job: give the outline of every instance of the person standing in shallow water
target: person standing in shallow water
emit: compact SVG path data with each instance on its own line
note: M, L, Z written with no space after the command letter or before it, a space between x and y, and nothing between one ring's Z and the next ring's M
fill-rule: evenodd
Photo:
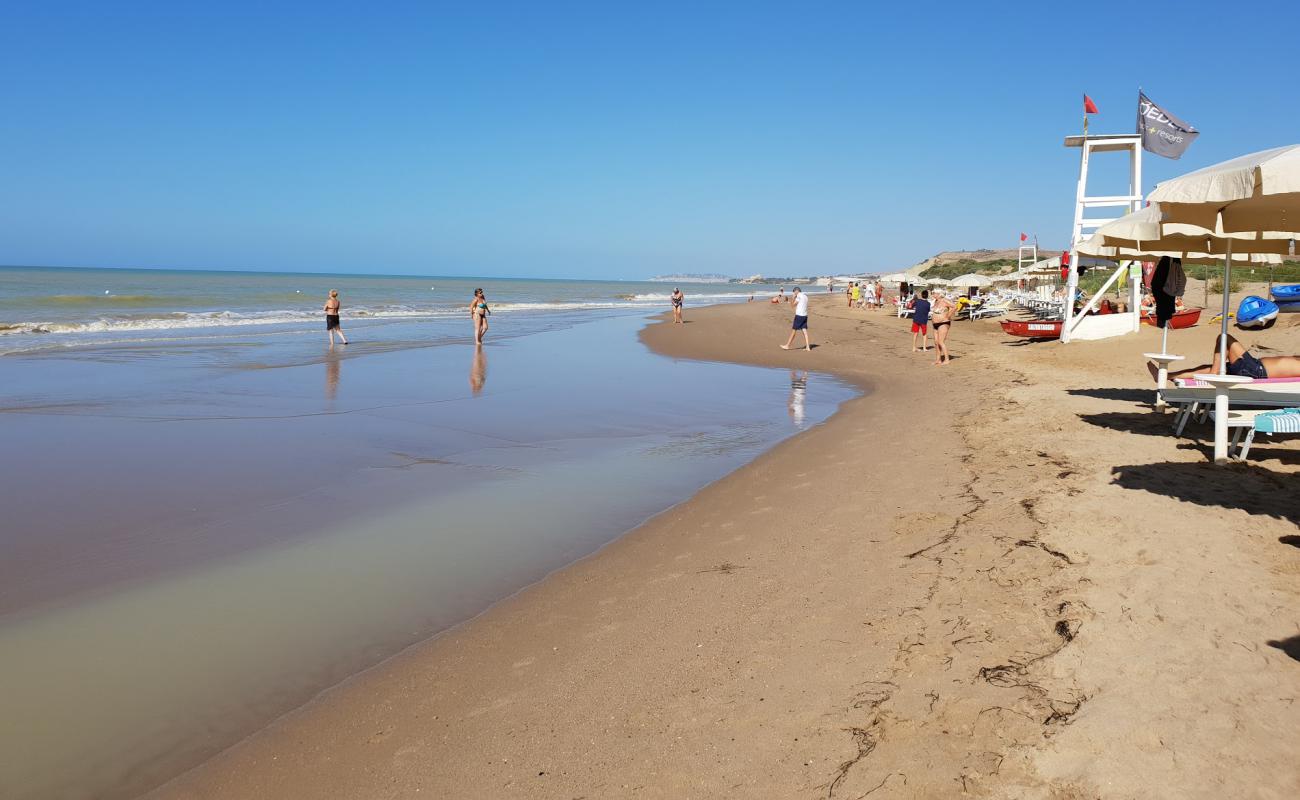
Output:
M342 344L346 345L348 342L341 328L340 321L340 312L341 304L338 298L338 292L335 288L329 291L328 298L323 308L326 319L327 334L330 346L334 346L334 337L336 332Z
M487 318L490 313L483 290L477 287L474 291L474 296L470 305L470 310L474 326L476 345L481 345L484 337L489 327Z
M795 287L792 295L795 307L795 315L793 319L791 333L786 344L781 345L782 349L789 350L798 332L802 331L805 342L805 350L812 351L808 331L808 296L802 292L799 287Z
M675 324L683 323L682 315L683 309L684 295L679 288L675 288L671 296L671 300Z

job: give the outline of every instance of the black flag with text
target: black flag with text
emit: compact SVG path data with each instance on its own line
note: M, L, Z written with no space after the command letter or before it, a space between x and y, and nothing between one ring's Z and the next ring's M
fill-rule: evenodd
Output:
M1179 159L1191 143L1200 134L1195 128L1155 104L1140 91L1139 96L1138 123L1138 131L1141 135L1142 146L1145 150L1167 158Z

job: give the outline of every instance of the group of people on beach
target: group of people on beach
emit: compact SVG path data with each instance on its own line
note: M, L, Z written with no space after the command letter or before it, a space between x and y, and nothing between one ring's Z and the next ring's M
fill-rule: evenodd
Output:
M469 312L473 324L475 345L480 347L489 328L488 317L491 313L482 288L475 288L469 308ZM323 308L325 314L327 334L330 348L334 347L336 334L343 345L350 344L342 330L340 318L341 303L337 289L331 289ZM676 302L677 316L680 322L680 302Z
M854 281L849 283L845 290L847 300L849 308L870 309L878 309L883 307L885 297L882 283L878 281Z
M929 327L933 326L936 354L936 360L932 363L937 366L947 365L952 360L947 345L948 336L957 307L942 291L936 291L934 302L930 301L930 291L922 290L920 294L911 301L912 313L911 331L912 335L912 352L918 352L918 335L920 339L920 352L929 351L928 341Z

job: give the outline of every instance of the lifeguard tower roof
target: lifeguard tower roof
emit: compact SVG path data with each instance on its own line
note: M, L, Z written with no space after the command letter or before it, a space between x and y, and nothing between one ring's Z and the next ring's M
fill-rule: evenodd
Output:
M1132 134L1102 135L1091 135L1086 138L1095 152L1117 151L1131 148L1135 142L1140 144L1141 138L1140 134ZM1081 135L1064 137L1064 146L1071 148L1077 148L1082 146L1085 138Z

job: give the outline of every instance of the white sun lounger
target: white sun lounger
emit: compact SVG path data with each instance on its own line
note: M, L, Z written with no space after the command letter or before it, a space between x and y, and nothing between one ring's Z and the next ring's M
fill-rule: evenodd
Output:
M1288 408L1300 406L1300 387L1293 382L1269 383L1265 381L1257 381L1233 390L1229 396L1231 406L1268 409ZM1199 386L1185 387L1177 386L1165 389L1163 399L1169 405L1178 408L1174 422L1176 435L1180 437L1188 421L1194 417L1201 421L1211 419L1209 412L1215 403L1216 390L1209 386Z
M1236 460L1243 462L1247 460L1250 449L1257 433L1263 433L1271 436L1281 434L1300 434L1300 407L1273 409L1230 410L1226 426L1234 431L1229 448L1229 455L1233 447L1240 447Z

